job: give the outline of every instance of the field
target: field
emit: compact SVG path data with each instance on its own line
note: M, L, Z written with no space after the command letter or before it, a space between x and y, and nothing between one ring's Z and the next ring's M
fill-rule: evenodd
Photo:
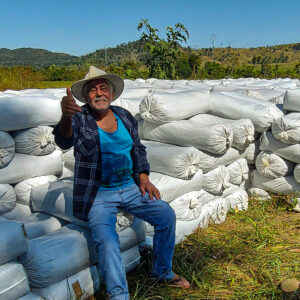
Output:
M291 295L282 292L279 286L284 279L293 278L300 279L300 222L299 213L292 211L291 206L285 202L284 198L273 197L272 200L262 201L250 198L248 211L235 213L234 210L228 214L225 222L219 225L211 225L206 229L199 229L191 235L183 242L176 247L174 259L174 271L183 275L191 281L192 289L185 291L157 284L148 278L151 268L150 254L144 254L140 266L127 275L131 299L139 300L170 299L300 299L299 291ZM101 290L93 299L106 299L106 294L103 285Z

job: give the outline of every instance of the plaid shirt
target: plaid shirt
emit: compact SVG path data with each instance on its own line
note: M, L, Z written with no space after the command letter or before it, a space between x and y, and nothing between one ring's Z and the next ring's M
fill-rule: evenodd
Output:
M88 105L81 106L82 112L73 115L72 120L73 135L69 138L63 137L60 133L58 125L54 128L53 133L55 136L55 141L60 148L65 150L74 146L74 155L75 159L74 176L73 201L73 213L75 217L84 221L88 221L88 214L98 191L100 185L101 171L101 152L100 141L97 124ZM143 172L149 174L150 167L147 161L145 146L141 144L138 134L137 127L137 120L126 110L117 106L110 106L113 112L117 114L123 122L133 141L131 152L131 156L133 164L133 178L136 184L139 185L139 174Z

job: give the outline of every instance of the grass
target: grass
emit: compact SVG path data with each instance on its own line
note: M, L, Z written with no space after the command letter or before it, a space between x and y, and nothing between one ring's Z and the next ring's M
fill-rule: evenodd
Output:
M249 199L249 211L236 213L233 211L229 213L224 223L220 225L211 225L206 229L198 229L184 241L176 247L174 258L174 271L188 278L192 284L192 288L186 291L156 284L148 278L151 268L151 260L149 255L144 257L138 268L127 275L131 299L140 300L169 299L300 299L299 293L292 296L284 294L278 287L282 280L289 278L295 278L300 280L300 222L299 213L293 212L290 205L286 203L284 199L279 197L275 197L270 200L263 202L256 199ZM91 299L107 299L104 287Z

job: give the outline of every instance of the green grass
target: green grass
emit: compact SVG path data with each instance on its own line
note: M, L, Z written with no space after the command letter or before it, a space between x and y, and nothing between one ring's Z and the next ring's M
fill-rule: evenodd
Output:
M71 87L71 85L75 82L73 81L39 81L41 82L37 82L36 85L32 88L64 88Z
M206 229L198 229L184 241L176 247L174 258L174 271L188 278L192 284L192 288L186 291L156 284L148 278L151 268L151 260L149 256L144 257L139 267L127 275L131 299L139 300L166 299L296 299L300 295L291 297L284 294L279 287L281 281L288 278L296 278L300 281L300 214L292 211L290 206L280 197L264 202L254 199L250 199L248 212L228 213L226 221L220 225L211 225ZM94 299L106 299L105 290L103 286Z

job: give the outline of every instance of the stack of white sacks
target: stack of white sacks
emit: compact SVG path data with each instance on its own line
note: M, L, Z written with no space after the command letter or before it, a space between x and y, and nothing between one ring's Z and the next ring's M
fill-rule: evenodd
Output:
M138 120L140 138L147 148L148 159L151 166L151 180L159 189L164 200L170 203L177 215L176 244L199 226L205 228L211 223L223 223L228 210L246 210L248 203L247 190L250 195L268 196L267 191L278 193L289 193L300 190L300 157L299 140L300 113L286 113L300 111L299 81L289 79L263 80L251 79L203 81L140 79L134 81L126 80L124 94L113 103L128 109ZM60 100L65 93L65 89L46 89L41 90L7 91L0 93L0 289L0 298L9 299L63 299L80 297L84 299L93 294L99 286L99 277L96 266L97 256L86 224L72 217L72 198L74 159L72 149L64 152L55 145L51 130L61 117ZM122 255L127 271L133 269L139 262L138 245L144 242L146 228L147 243L151 243L153 227L120 211L116 227L120 237ZM255 170L250 177L249 166ZM283 103L284 110L279 108Z
M72 217L72 207L73 173L64 167L64 154L55 144L51 126L55 125L61 117L60 99L65 93L64 90L45 90L7 91L0 94L0 239L0 299L25 299L29 300L40 299L85 299L94 294L99 287L99 276L97 268L97 255L86 223ZM138 245L145 240L145 228L143 222L119 211L117 223L117 230L119 235L123 261L127 272L138 266L140 258Z

